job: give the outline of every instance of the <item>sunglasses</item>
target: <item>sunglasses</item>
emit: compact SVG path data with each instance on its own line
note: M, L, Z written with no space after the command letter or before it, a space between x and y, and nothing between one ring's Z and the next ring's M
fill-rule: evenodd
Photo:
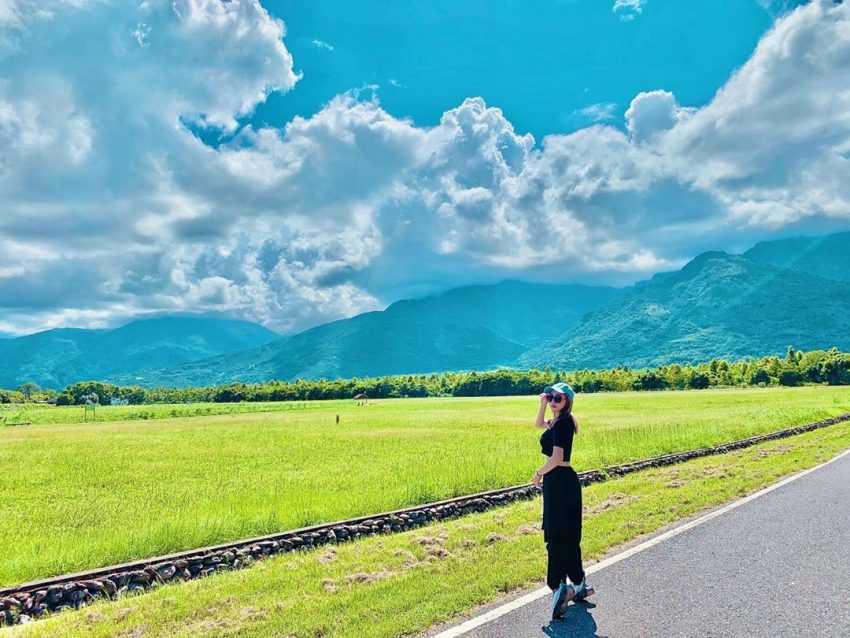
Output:
M564 395L560 394L549 394L548 397L548 401L551 403L559 403L562 399Z

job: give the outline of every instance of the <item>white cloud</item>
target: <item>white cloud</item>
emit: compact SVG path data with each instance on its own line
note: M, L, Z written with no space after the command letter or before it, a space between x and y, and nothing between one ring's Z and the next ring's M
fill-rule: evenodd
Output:
M758 4L772 17L776 17L784 13L789 11L793 8L806 1L807 0L757 0Z
M774 28L762 39L750 60L719 90L713 101L667 135L663 145L666 151L689 159L687 177L699 186L710 189L736 217L749 223L778 227L813 215L846 218L850 212L850 61L850 7L827 0L817 0L779 20Z
M613 103L594 103L576 111L577 114L593 122L602 122L614 120L617 117L615 113L617 104Z
M0 71L0 269L1 330L25 330L71 323L100 326L141 311L221 310L287 331L381 307L386 301L453 285L515 277L554 281L630 281L679 264L693 252L809 218L850 218L850 9L820 0L781 19L748 61L704 108L681 107L673 94L659 89L636 95L625 115L625 129L601 124L539 141L516 130L500 110L475 97L446 112L437 126L421 127L387 113L367 90L339 96L310 118L295 117L284 129L245 127L217 149L203 144L183 123L230 129L272 90L290 90L298 80L283 41L284 29L253 0L114 3L104 1L63 6L61 16L15 18L15 48L6 51ZM595 105L597 114L608 117L607 105Z
M329 51L333 51L335 47L327 42L318 39L314 39L310 42L314 47L325 50Z
M682 108L677 104L675 96L670 92L662 90L657 90L646 92L641 92L633 99L625 115L627 129L634 141L647 141L671 129L694 113L695 109Z
M81 7L93 0L0 0L0 25L20 27L26 20L52 18L55 12L66 8Z
M647 0L615 0L612 8L612 12L619 16L621 21L631 21L641 14L645 5Z

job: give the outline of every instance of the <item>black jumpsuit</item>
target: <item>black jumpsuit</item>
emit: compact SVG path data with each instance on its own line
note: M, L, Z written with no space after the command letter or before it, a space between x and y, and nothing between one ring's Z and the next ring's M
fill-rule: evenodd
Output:
M554 591L568 576L572 583L580 583L584 577L580 550L582 509L581 488L576 472L570 467L558 466L545 474L543 478L543 515L542 526L548 554L547 585ZM554 446L562 447L564 451L564 461L568 462L570 459L575 426L572 416L568 414L557 419L555 423L540 436L542 453L550 457Z

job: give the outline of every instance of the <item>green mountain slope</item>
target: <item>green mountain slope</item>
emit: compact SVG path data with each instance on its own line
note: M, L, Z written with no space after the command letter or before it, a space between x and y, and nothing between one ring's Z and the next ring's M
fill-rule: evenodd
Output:
M626 365L633 367L653 366L674 362L699 362L715 357L738 358L744 356L781 353L791 344L800 349L812 349L833 346L850 349L850 283L780 268L720 252L710 252L698 256L678 272L661 274L635 286L619 300L589 315L580 323L560 336L552 345L535 348L519 357L520 366L552 366L569 369Z
M574 285L550 285L508 281L498 284L456 288L436 296L393 303L386 310L367 313L322 325L252 350L212 358L165 370L147 370L132 374L114 376L110 380L120 383L178 386L218 384L234 381L255 382L273 379L292 380L298 378L333 378L485 368L512 364L521 353L550 339L578 321L587 312L608 302L618 293L617 289Z
M16 338L0 340L0 387L13 388L30 380L43 387L59 389L78 380L101 379L151 366L172 366L214 355L246 349L280 338L278 334L254 323L224 319L184 316L140 320L112 330L56 329Z
M819 237L802 237L758 243L743 255L751 260L804 273L814 274L821 277L843 281L850 281L850 231Z
M95 379L124 384L182 386L304 378L332 378L491 368L501 366L578 368L627 365L632 367L780 353L789 345L804 349L850 345L850 232L820 237L805 237L759 243L741 256L712 251L697 257L679 271L662 273L625 289L568 285L549 285L507 281L494 285L465 286L423 299L397 301L385 309L322 325L284 338L251 323L172 318L134 322L112 331L60 329L20 338L0 340L0 387L14 387L29 379L47 387L60 387L78 380Z

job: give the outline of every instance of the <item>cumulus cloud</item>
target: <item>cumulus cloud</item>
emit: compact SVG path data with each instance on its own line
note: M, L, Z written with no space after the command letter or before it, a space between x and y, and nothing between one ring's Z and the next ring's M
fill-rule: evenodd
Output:
M282 40L284 24L271 18L257 1L180 0L133 3L77 0L36 2L4 0L0 38L7 46L0 48L0 197L5 205L0 217L0 234L16 243L0 255L0 303L7 322L18 321L23 329L60 324L68 318L64 303L119 308L115 295L125 263L166 253L167 229L174 221L203 218L207 197L180 186L192 167L208 162L214 152L198 143L184 125L188 122L232 131L239 116L247 113L272 90L289 90L298 79ZM76 303L58 295L54 282L61 280L79 292ZM53 296L55 308L41 306L38 318L29 312L35 301ZM165 302L124 299L124 311Z
M695 109L682 108L677 104L675 96L670 92L661 90L639 93L632 101L625 115L627 129L633 140L640 141L650 140L656 136L669 130L693 113Z
M621 128L606 123L537 141L517 130L499 109L469 97L430 128L391 115L366 91L339 95L312 117L296 117L281 129L237 125L270 92L291 90L297 82L282 23L271 18L256 0L151 0L132 5L104 0L55 2L46 14L36 14L20 0L5 3L8 40L0 68L0 254L0 330L26 331L56 325L105 325L143 311L222 311L288 332L382 306L395 299L456 285L514 277L553 281L628 282L681 264L692 252L810 218L850 219L850 102L850 9L823 0L795 10L765 35L749 61L701 108L682 107L671 92L650 89L633 98ZM207 146L192 130L229 131L221 145ZM596 105L600 121L608 121L607 105Z
M710 189L733 215L749 223L778 227L812 216L847 218L850 211L850 87L850 6L822 0L800 8L784 18L760 41L753 56L719 91L711 103L670 131L663 143L664 151L692 159L684 173L696 186Z

